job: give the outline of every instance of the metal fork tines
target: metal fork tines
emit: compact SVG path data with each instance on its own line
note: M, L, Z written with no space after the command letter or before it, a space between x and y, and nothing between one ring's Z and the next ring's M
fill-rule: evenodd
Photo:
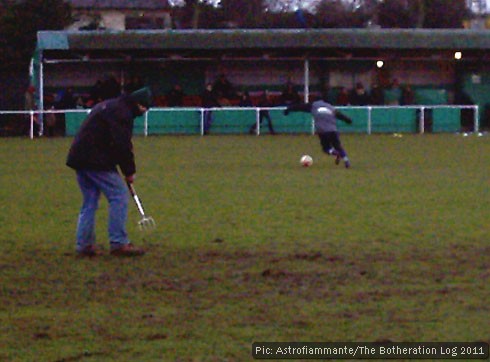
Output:
M156 226L156 224L153 218L152 217L148 217L144 216L138 223L138 227L139 225L140 230L150 230L155 228Z

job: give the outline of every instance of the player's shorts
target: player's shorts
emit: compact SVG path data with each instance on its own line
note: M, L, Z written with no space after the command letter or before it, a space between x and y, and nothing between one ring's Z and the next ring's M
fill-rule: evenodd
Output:
M318 135L320 139L321 145L324 152L329 153L329 150L333 148L338 151L344 150L343 149L340 140L338 132L327 132L323 133L319 133Z

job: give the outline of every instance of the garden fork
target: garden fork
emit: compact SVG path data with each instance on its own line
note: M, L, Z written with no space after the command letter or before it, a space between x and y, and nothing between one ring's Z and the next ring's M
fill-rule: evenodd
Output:
M127 183L128 187L131 194L134 200L139 212L142 217L142 219L138 222L138 226L140 230L150 230L155 228L156 224L153 218L149 216L146 216L143 206L138 196L132 183L128 182Z

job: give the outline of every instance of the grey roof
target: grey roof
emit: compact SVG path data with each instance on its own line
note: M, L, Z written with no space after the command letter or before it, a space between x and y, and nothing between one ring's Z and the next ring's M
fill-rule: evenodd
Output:
M295 30L277 29L275 30L179 30L85 31L42 31L38 33L38 49L45 49L108 50L129 49L167 50L178 49L204 50L261 49L326 49L330 48L343 49L379 49L383 50L398 49L406 50L419 49L457 49L490 50L490 31L484 30L471 30L457 29L451 30L417 29L302 29Z
M170 6L168 0L67 0L73 8L77 9L136 9L145 10L150 9L154 10L161 9L168 9Z

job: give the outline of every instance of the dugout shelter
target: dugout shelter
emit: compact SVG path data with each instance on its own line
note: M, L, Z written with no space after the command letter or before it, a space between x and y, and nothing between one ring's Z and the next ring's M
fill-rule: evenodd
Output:
M199 96L206 83L214 81L220 74L225 74L239 92L247 91L256 96L266 89L274 96L278 95L286 82L291 81L298 89L302 98L307 101L328 89L333 104L339 88L351 89L360 82L369 90L375 84L382 85L387 101L396 95L389 86L395 79L402 85L410 85L414 92L414 104L427 105L477 104L481 126L487 126L486 110L490 92L490 32L484 30L386 29L249 29L243 30L57 31L39 31L32 71L32 78L40 96L39 106L42 110L45 97L69 86L82 95L103 75L109 73L115 74L123 84L136 74L154 89L158 106L166 107L165 93L176 83L181 84L186 94L185 106L200 106Z

